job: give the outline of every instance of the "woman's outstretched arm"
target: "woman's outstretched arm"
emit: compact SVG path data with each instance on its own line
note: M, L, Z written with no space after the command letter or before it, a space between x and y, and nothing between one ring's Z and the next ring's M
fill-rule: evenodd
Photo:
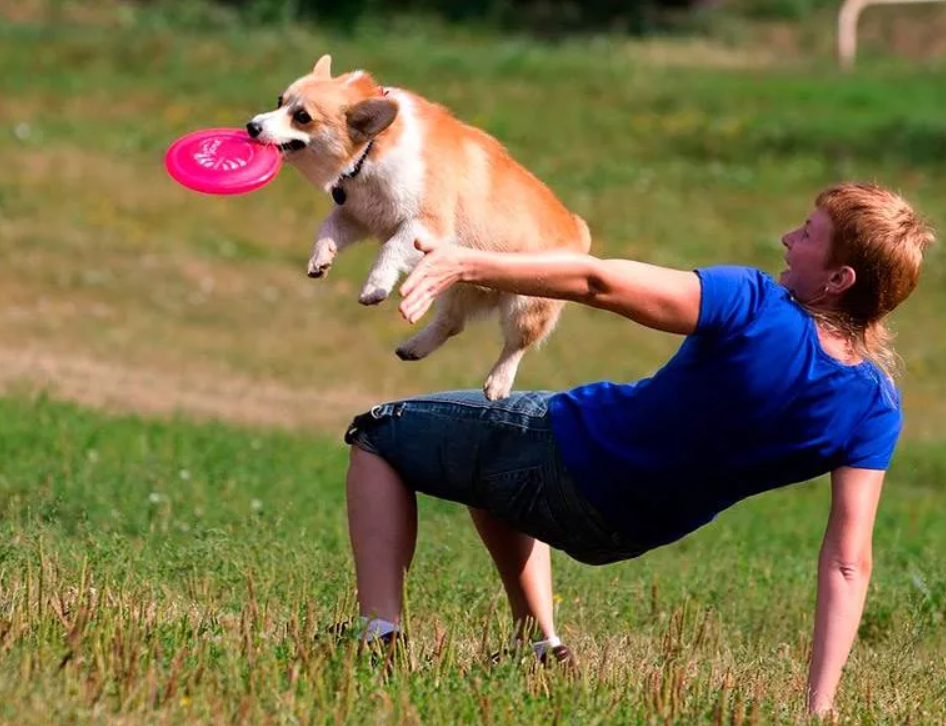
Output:
M438 295L455 283L464 282L502 291L532 296L569 300L618 313L648 327L673 333L688 334L695 330L699 315L701 292L700 280L694 272L677 270L623 259L603 259L578 253L519 253L484 251L453 245L432 246L418 241L417 247L426 254L401 287L401 313L411 324L420 319Z

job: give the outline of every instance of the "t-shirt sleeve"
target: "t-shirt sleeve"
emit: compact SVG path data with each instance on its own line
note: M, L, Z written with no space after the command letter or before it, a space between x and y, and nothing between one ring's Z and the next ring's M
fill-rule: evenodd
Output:
M731 266L716 266L697 269L696 273L701 281L701 301L696 333L701 334L735 330L751 321L761 307L766 294L774 282L760 271L752 268Z
M895 407L888 404L875 407L858 425L847 448L846 466L869 469L885 470L889 467L902 427L902 413L898 403Z

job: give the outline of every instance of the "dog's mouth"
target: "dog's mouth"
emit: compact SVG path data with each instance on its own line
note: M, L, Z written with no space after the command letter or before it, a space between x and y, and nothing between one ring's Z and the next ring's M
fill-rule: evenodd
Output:
M279 149L284 152L290 152L299 151L307 147L306 142L298 139L293 139L289 141L277 145Z

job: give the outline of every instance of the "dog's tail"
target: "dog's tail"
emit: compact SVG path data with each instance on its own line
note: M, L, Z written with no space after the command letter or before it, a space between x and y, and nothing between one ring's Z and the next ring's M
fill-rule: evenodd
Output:
M587 224L583 218L576 214L573 214L579 233L579 248L581 252L588 253L590 249L592 240L589 228Z

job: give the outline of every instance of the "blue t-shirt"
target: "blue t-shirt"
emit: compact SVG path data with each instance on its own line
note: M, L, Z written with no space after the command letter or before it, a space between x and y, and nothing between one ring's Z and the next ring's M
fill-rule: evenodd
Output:
M711 521L721 511L743 498L771 489L820 476L840 466L887 469L902 426L899 392L878 368L868 361L848 367L828 355L820 346L814 321L792 298L788 291L762 272L744 267L713 267L696 271L703 286L697 330L687 338L674 357L651 377L629 384L595 383L554 395L549 404L553 427L566 466L582 493L616 529L645 549L666 544Z

